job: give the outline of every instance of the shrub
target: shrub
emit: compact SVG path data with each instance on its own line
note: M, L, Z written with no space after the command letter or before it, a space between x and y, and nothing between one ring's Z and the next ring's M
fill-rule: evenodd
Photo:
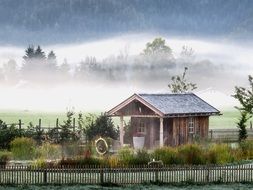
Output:
M15 159L25 160L32 159L35 157L36 149L36 143L33 139L24 137L17 137L19 138L15 138L11 143L11 152L12 152Z
M152 157L156 160L160 160L164 163L162 164L169 165L176 164L178 163L177 154L177 150L175 148L167 147L163 147L161 148L155 149L152 155Z
M121 148L118 152L118 157L120 161L120 163L124 165L128 165L131 164L131 163L134 158L134 150L132 148L126 147Z
M37 167L40 168L52 168L57 166L58 165L54 162L50 162L44 159L37 159L33 164L33 166L37 168Z
M96 166L104 164L102 163L104 162L100 159L92 157L88 158L76 158L74 159L70 158L59 160L61 161L57 164L63 167L68 167L85 166L93 166L91 165Z
M61 150L61 146L55 144L45 143L43 144L41 144L43 145L39 147L38 153L40 158L47 159L57 159L61 158L62 151Z
M0 161L1 163L5 163L11 159L12 155L12 153L8 151L4 150L2 151L0 151Z
M66 143L62 144L62 151L63 155L61 156L68 157L73 157L80 156L82 155L84 150L83 150L84 148L79 146L79 143L77 142L74 142L70 143Z
M239 147L242 153L243 159L253 159L253 141L242 141L241 143L240 141Z
M208 152L207 155L208 163L213 164L223 164L230 163L235 161L235 158L233 154L232 153L232 149L226 144L215 144L210 147Z
M146 151L148 150L143 149L139 149L138 151L137 149L136 155L135 153L132 159L131 158L129 164L134 165L141 165L148 164L148 163L150 160L150 156L148 152Z
M114 168L112 167L116 167L120 165L120 162L117 156L113 155L107 158L107 164L108 166Z
M103 137L109 137L113 139L117 139L119 134L119 130L114 126L112 119L105 114L102 114L96 118L95 117L91 115L86 118L89 124L86 127L86 134L89 140L91 140L95 138L100 136Z
M205 162L205 157L203 148L200 145L196 144L185 144L187 145L183 145L179 147L178 148L178 158L180 163L181 161L181 164L197 165L204 164Z
M133 149L128 147L122 147L118 152L118 153L117 157L113 157L111 157L111 158L113 162L117 162L118 165L126 165L124 166L133 165L141 165L148 164L148 163L150 160L150 154L144 149L139 149L135 154ZM119 159L117 160L116 158L117 158Z

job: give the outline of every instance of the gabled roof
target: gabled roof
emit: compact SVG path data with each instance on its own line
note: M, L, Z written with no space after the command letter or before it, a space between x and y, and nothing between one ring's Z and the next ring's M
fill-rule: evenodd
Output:
M194 94L192 93L188 93L184 94L138 94L139 96L147 102L155 107L159 110L165 115L180 114L195 114L199 113L205 114L203 113L212 114L219 114L220 111L215 108Z
M152 110L158 115L161 116L167 116L190 115L211 115L220 114L220 111L215 108L194 94L192 93L186 93L184 94L135 94L112 109L107 113L110 115L115 115L116 112L124 107L130 103L134 100L138 100L139 101Z

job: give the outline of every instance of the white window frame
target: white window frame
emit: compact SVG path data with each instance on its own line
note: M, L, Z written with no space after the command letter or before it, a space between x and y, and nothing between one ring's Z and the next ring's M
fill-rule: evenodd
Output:
M195 132L195 126L194 117L189 117L188 122L188 128L189 134L194 134Z

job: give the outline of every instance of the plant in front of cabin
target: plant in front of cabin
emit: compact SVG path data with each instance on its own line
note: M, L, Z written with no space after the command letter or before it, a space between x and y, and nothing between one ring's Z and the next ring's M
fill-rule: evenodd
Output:
M13 155L14 159L25 160L30 160L35 158L36 156L36 143L32 138L22 137L18 137L13 140L10 145L11 147L11 149L10 149Z
M161 147L163 148L159 148L155 149L153 153L152 154L152 158L156 160L160 160L166 165L170 165L177 164L179 161L177 157L177 155L178 153L176 148L168 147Z
M193 165L198 165L205 164L205 151L201 145L197 144L185 144L187 145L182 145L178 147L178 156L177 156L180 163L180 164Z

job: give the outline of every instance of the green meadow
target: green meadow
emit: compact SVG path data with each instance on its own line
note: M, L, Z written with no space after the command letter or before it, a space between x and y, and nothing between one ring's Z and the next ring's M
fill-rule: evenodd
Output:
M60 119L59 120L59 123L62 123L65 118L66 120L66 113L62 112L41 112L37 111L21 110L22 111L14 110L0 110L0 119L4 121L9 124L13 123L17 123L20 118L24 124L24 126L27 126L31 121L34 125L38 124L40 118L42 121L42 126L50 127L54 127L56 122L56 118ZM210 117L210 128L234 128L236 127L236 123L240 115L238 111L233 108L229 108L231 109L227 109L221 110L222 115L218 116L214 116ZM118 125L119 121L117 118L114 118L115 124ZM76 119L78 117L78 113L76 113L75 115ZM96 114L100 113L98 110L97 112L92 112Z

